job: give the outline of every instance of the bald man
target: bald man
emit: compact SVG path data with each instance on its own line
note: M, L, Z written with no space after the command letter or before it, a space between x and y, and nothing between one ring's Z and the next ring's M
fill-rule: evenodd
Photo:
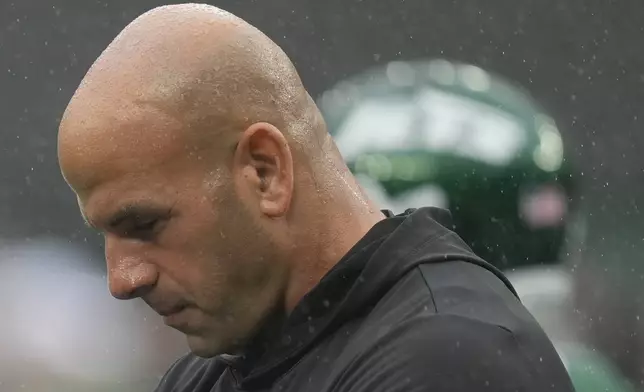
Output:
M573 391L560 359L541 329L520 303L505 276L477 256L449 229L449 213L425 208L396 215L381 210L364 196L327 132L324 121L285 53L263 33L231 14L206 5L185 4L157 8L138 17L119 34L91 67L67 108L59 132L59 160L65 178L75 192L86 223L104 233L109 289L119 299L141 298L171 326L185 334L192 353L176 361L161 382L157 391L352 391Z

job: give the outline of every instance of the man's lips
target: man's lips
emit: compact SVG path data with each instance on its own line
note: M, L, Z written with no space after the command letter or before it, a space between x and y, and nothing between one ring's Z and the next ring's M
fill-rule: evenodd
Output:
M163 316L164 323L168 326L178 330L184 333L188 333L192 328L190 325L189 320L185 311L188 308L183 307Z
M167 317L172 315L178 313L186 307L183 305L178 305L176 306L168 307L164 307L154 308L154 309L159 315L163 317Z
M163 301L155 301L151 298L143 298L144 302L153 310L158 314L163 317L170 316L179 312L188 306L185 302L164 303Z
M186 326L185 310L189 307L189 304L183 301L169 304L165 303L162 301L155 301L151 298L147 298L146 303L158 314L163 317L165 324L176 329L184 329Z

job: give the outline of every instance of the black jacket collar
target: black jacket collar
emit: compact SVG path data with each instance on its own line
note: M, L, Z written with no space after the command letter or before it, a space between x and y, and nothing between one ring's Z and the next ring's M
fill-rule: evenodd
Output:
M273 335L270 341L264 340L251 346L244 357L229 357L225 360L233 367L244 389L253 389L269 384L282 375L318 342L338 329L343 323L367 313L390 288L409 271L421 264L460 260L480 265L496 274L516 296L515 290L499 270L476 256L462 240L447 227L452 227L450 212L434 208L409 209L403 214L395 216L389 211L383 211L387 218L375 225L321 281L317 286L304 297L286 320L280 322L282 332Z

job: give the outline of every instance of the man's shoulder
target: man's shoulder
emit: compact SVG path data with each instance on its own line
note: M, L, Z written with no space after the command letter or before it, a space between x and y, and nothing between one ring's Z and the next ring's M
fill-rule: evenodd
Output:
M459 315L426 313L405 320L388 328L381 330L373 344L369 348L356 352L343 370L336 390L357 392L402 391L416 390L420 385L427 390L471 391L477 390L516 391L540 391L547 390L561 392L573 391L570 380L556 352L548 346L538 347L524 342L511 331L501 326Z
M480 265L463 261L454 261L450 262L425 264L419 266L419 272L427 288L427 294L431 299L434 309L437 314L460 316L485 323L499 326L514 332L518 332L528 326L538 327L537 323L521 302L511 285L499 271Z
M484 267L466 262L451 262L424 264L410 271L385 294L361 323L352 342L347 346L340 361L344 374L364 380L380 379L379 374L389 374L393 377L408 380L414 385L430 385L438 390L446 389L460 391L483 385L501 391L520 390L535 391L544 386L544 380L552 380L554 391L571 391L570 381L563 365L552 344L541 328L502 279ZM380 380L376 390L398 390L399 384L386 386L387 380ZM463 375L463 369L471 369L470 373Z
M191 353L185 355L176 361L165 374L155 391L156 392L178 392L189 391L193 392L210 391L213 385L205 385L206 382L211 383L222 375L226 368L226 366L220 358L206 359L198 357Z
M443 262L422 264L411 270L401 279L381 298L365 320L366 324L399 323L413 318L429 316L457 316L476 322L498 326L517 333L526 328L538 327L537 323L504 280L500 279L496 273L480 265L462 261Z
M407 391L409 387L421 385L428 389L462 391L470 390L525 391L573 391L570 380L560 359L550 340L514 294L497 275L481 266L464 262L446 262L418 266L391 288L361 323L352 342L348 345L339 361L342 367L341 390L362 391ZM358 387L357 383L364 383L364 387Z

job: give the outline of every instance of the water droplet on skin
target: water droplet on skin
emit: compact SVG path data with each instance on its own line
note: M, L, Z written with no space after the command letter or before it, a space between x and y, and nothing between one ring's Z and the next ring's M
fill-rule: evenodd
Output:
M109 274L113 276L117 275L117 278L124 280L132 287L138 287L146 283L149 279L151 274L155 273L153 266L142 262L138 259L131 257L125 257L120 261L116 267L110 269Z

